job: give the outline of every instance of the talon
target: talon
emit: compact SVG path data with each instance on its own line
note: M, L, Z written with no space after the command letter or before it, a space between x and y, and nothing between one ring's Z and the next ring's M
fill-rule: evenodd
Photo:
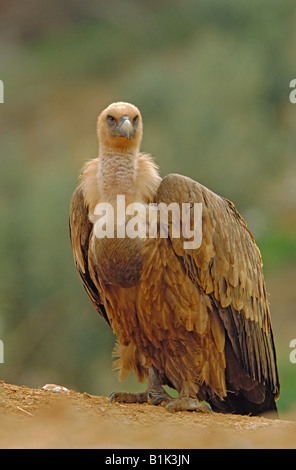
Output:
M113 403L116 398L116 395L119 393L117 392L113 392L109 395L109 399L110 403Z
M205 409L204 412L207 413L213 413L211 406L207 403L204 403L202 404Z
M152 404L150 405L154 405L156 406L162 404L164 402L166 402L170 399L167 397L163 396L159 396L157 397L152 401L148 403Z
M152 405L157 406L163 403L164 402L168 402L172 398L162 389L158 390L152 390L147 391L147 400L148 404Z

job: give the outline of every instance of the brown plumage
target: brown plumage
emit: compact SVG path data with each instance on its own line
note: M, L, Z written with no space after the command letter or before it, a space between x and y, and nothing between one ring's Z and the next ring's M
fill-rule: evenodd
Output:
M140 382L148 379L147 392L138 394L116 393L111 395L112 401L162 403L172 410L190 409L208 411L208 407L199 402L206 400L214 411L254 414L277 410L275 401L279 393L279 385L273 337L260 253L248 228L232 203L189 178L174 174L161 178L151 157L139 151L142 135L142 119L139 110L133 105L121 102L112 104L100 114L98 121L99 157L87 162L80 176L80 184L72 196L70 212L70 233L76 267L86 290L94 306L110 325L118 340L115 352L118 358L114 366L120 370L119 377L124 379L132 369ZM94 225L98 219L95 209L99 202L108 202L114 207L116 220L116 195L125 195L126 204L137 202L144 204L155 203L202 203L202 242L200 248L185 250L183 237L173 238L170 218L167 238L117 237L117 225L113 238L97 238L94 233ZM161 385L168 385L179 391L179 399L171 400Z

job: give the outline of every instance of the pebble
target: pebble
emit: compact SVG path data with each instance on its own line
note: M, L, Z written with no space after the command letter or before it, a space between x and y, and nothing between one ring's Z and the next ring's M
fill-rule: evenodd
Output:
M70 390L63 386L58 385L54 384L47 384L43 386L42 389L50 391L60 392L64 392L69 393L70 391Z

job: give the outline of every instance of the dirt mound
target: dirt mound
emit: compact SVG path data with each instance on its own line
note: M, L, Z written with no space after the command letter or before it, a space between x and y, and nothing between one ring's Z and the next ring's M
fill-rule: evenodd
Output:
M94 448L117 449L185 449L208 448L296 448L296 423L292 421L266 419L268 418L216 414L206 415L194 412L169 413L165 408L147 405L110 403L106 397L83 394L57 386L51 385L44 388L31 389L24 386L11 385L0 382L0 448Z

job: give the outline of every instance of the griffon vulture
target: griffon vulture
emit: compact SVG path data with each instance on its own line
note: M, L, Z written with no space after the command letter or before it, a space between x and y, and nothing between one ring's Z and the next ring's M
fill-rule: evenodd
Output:
M171 411L183 410L210 411L256 415L268 412L276 412L276 400L279 394L279 383L274 342L260 253L246 224L231 202L189 178L174 173L162 178L149 154L139 153L142 134L142 118L139 110L129 103L119 102L112 104L99 115L97 126L99 145L99 157L86 162L80 177L80 183L72 196L70 210L70 234L75 264L86 291L96 309L109 324L117 338L115 367L119 369L119 379L123 379L133 370L139 382L147 381L147 390L141 393L114 392L110 397L112 402L161 404ZM172 236L172 217L168 218L167 236L140 236L127 236L118 225L118 216L123 217L123 224L127 224L131 217L116 205L119 195L125 197L125 207L133 203L139 203L147 209L154 204L190 203L191 228L193 214L191 210L195 203L202 203L202 234L200 247L185 248L185 235L180 232L180 238ZM106 210L100 213L97 208L100 203L112 205L114 226L112 236L97 236L96 223L105 218L100 230L107 226ZM179 392L177 398L171 398L163 387L165 384ZM158 214L157 229L160 223Z

